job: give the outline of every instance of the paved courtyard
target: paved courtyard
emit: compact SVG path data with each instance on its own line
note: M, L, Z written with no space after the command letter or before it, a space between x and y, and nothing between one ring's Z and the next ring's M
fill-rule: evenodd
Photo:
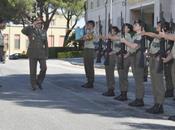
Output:
M167 98L164 105L165 113L158 115L146 114L145 109L153 105L153 98L151 94L151 88L150 79L145 84L145 106L141 108L128 107L128 102L134 99L134 81L131 73L129 76L129 95L128 93L129 100L125 102L116 101L111 98L102 96L102 94L106 89L105 71L100 65L96 65L95 74L96 72L95 89L87 89L79 87L85 82L84 69L82 65L82 59L70 59L66 60L48 60L48 66L47 75L43 85L44 89L33 92L30 87L29 76L28 60L10 60L5 63L7 64L0 64L0 84L4 86L0 90L0 130L175 130L175 122L167 120L169 115L175 115L175 102L171 98ZM118 80L117 71L116 74L116 95L120 94L119 93Z

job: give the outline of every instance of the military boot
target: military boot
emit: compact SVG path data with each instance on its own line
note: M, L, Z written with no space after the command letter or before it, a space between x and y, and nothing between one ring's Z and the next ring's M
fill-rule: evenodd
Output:
M143 99L135 99L135 100L129 103L128 105L134 107L140 107L144 106L144 104Z
M113 99L121 101L126 101L127 99L127 91L121 91L121 94Z
M146 109L146 112L151 113L149 112L153 111L154 107L155 109L156 104L155 104L150 108Z
M175 114L174 116L171 116L167 119L170 120L175 121Z
M108 91L103 93L102 95L105 96L110 96L108 97L112 96L115 96L114 90L110 89Z
M80 87L87 88L93 88L93 86L94 88L93 83L88 83L88 82L84 84Z
M146 110L146 112L153 114L162 114L164 112L163 107L163 105L161 104L155 104L154 106Z
M174 89L168 89L170 90L166 90L165 95L165 97L173 97L174 95Z

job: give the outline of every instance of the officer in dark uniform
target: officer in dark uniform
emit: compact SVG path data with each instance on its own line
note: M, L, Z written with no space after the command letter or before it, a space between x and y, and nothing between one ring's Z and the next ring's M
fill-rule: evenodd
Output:
M48 48L47 35L46 30L42 29L43 25L43 21L42 18L38 17L33 23L32 26L28 26L23 28L22 31L22 33L29 37L29 45L27 53L29 58L30 71L30 75L31 85L33 90L36 90L36 86L38 86L41 90L42 88L42 83L45 77L47 68L46 64L46 60L48 57ZM40 69L41 69L39 74L37 77L37 62L41 63L40 64Z

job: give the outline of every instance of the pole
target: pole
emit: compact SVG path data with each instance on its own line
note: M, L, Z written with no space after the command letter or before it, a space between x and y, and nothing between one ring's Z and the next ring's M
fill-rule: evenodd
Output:
M108 0L106 0L105 3L105 33L107 36L107 6Z
M111 25L112 23L112 11L113 7L112 9L113 0L111 0L110 3L110 13Z

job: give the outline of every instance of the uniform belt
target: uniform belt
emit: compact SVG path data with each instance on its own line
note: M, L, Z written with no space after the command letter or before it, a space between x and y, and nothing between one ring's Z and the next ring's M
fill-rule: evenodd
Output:
M121 51L119 51L117 52L116 53L117 56L121 54Z
M116 54L117 56L122 54L122 51L121 49L120 51L116 52ZM123 54L126 54L127 52L126 50Z
M156 57L160 55L158 52L154 54L149 53L151 54L149 54L150 56L151 57Z

